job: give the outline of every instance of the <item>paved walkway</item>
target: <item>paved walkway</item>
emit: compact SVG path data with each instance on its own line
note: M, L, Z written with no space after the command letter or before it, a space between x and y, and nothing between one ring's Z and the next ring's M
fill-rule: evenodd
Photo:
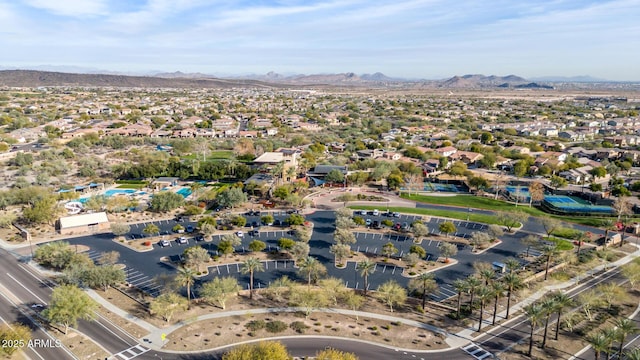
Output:
M477 322L457 333L452 334L441 328L421 322L389 315L333 308L313 310L316 312L336 313L351 316L368 317L393 322L398 322L444 335L446 343L451 348L460 348L466 346L486 333L475 335L478 326ZM87 290L88 294L95 300L110 311L135 324L149 331L148 335L138 339L142 344L153 349L165 351L162 347L163 335L170 340L170 334L188 323L181 322L162 328L158 327L132 315L119 308L92 290ZM562 283L546 286L527 298L511 307L511 313L513 314L540 298L550 291L568 288L574 285L581 279L591 276L605 268L612 268L621 266L640 256L640 248L636 251L611 264L598 266L579 277L574 278ZM229 311L204 315L194 319L190 319L189 324L197 321L249 314L257 314L304 311L304 308L289 307L281 308L265 308ZM428 351L418 351L414 349L402 349L413 352L434 352L434 350ZM506 310L498 314L498 317L505 318ZM516 319L518 317L512 317L507 323Z

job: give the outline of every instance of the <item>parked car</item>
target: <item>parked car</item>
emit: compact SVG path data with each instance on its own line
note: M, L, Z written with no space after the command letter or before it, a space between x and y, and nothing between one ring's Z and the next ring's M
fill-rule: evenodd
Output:
M186 228L186 232L190 233L194 231L194 229L193 225L187 225Z
M393 217L398 218L400 217L400 213L398 212L393 212Z
M374 209L373 211L373 215L375 216L379 216L379 211L378 209Z
M378 229L380 228L380 222L376 220L377 221L373 221L372 226L373 228Z
M275 220L273 224L273 226L283 226L283 224L281 220Z
M243 238L244 236L244 235L243 231L237 231L236 234L238 237Z
M394 230L399 231L401 229L401 225L400 223L396 223L393 227Z
M188 243L188 239L186 237L182 236L178 238L177 241L180 244L186 244Z
M405 231L409 231L410 229L410 225L406 222L405 221L402 225L402 230Z
M372 225L372 220L370 219L366 219L366 223L365 221L367 227L368 227Z
M367 215L367 211L365 210L360 210L359 213L361 215Z
M167 247L171 246L170 242L168 240L164 239L159 242L159 245L163 247Z

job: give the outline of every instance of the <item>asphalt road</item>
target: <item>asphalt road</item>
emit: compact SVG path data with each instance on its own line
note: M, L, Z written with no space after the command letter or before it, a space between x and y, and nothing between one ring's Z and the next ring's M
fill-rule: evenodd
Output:
M51 296L53 284L36 272L31 269L5 250L0 250L0 270L3 275L0 279L0 282L10 294L21 301L20 305L25 305L36 303L47 305ZM117 353L138 344L137 339L133 338L127 333L123 331L113 324L98 315L95 321L88 321L80 320L78 324L77 330L98 342L103 348L112 353ZM54 357L50 359L58 359Z
M66 360L75 358L67 349L57 343L55 338L47 333L34 319L36 315L34 310L28 304L18 303L19 299L11 294L0 293L0 323L8 325L19 323L28 326L31 330L31 337L32 341L18 346L22 349L29 358L45 360L52 359L57 359ZM9 344L2 344L3 347Z
M509 350L516 344L524 342L528 343L530 331L530 326L528 321L524 315L520 315L484 334L475 340L475 343L483 349L495 355L498 355ZM575 300L579 294L604 282L609 283L613 282L620 283L626 281L619 268L612 268L595 276L584 279L580 285L565 293ZM554 327L556 316L551 316L549 332L550 337L554 336ZM563 358L567 359L574 355L570 353L558 353L556 358ZM583 354L580 358L585 359L592 359L594 354L587 355ZM541 337L541 331L537 330L535 337L537 342ZM484 321L490 321L489 316L485 316L489 318Z

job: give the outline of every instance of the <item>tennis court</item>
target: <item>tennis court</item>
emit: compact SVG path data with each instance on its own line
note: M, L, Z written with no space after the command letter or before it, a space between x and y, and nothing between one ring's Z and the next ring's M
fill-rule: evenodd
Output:
M608 206L598 205L592 205L583 199L573 197L556 195L549 195L544 197L544 204L554 210L567 213L577 213L592 214L596 213L611 214L615 213L614 209Z

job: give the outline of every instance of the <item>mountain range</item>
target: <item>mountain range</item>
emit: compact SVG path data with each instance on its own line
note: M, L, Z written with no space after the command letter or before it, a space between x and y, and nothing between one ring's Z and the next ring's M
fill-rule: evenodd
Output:
M473 74L452 77L448 79L438 80L421 80L393 78L379 72L371 74L363 74L359 75L352 72L332 74L304 74L284 75L272 72L261 75L248 75L223 78L201 73L184 73L180 72L166 73L155 73L149 76L94 73L76 73L28 70L0 70L0 86L19 87L60 86L119 87L182 88L219 88L242 87L271 87L275 88L305 86L385 87L435 88L466 89L510 88L517 89L553 89L549 84L540 84L515 75L504 76Z

